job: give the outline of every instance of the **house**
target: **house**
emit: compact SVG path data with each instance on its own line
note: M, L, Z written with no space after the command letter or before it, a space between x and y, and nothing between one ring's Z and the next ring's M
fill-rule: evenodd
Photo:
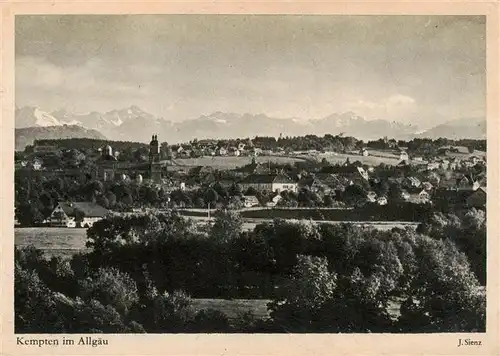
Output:
M427 170L435 170L439 168L440 166L439 162L428 162L427 165Z
M287 176L282 174L251 174L241 181L240 185L243 191L247 191L250 187L260 192L264 191L277 192L279 193L286 190L288 191L297 192L297 183L295 182Z
M446 159L442 159L438 161L439 165L439 168L446 170L449 169L450 163L450 161Z
M241 142L238 144L238 149L240 152L244 150L246 146L246 144Z
M353 165L345 165L343 166L330 166L322 167L320 173L327 173L337 175L344 178L348 179L350 182L355 183L363 181L368 181L369 177L368 172L362 167L357 166Z
M422 188L427 191L429 191L433 189L433 185L429 182L423 182L422 184Z
M344 191L347 186L351 183L348 179L339 176L335 174L323 173L317 173L314 177L326 186L336 191Z
M403 161L407 161L409 160L408 153L406 151L402 150L399 153L399 159Z
M406 194L402 195L403 199L409 202L420 204L428 203L430 200L431 196L429 192L424 189L420 188L411 188L407 190L406 189Z
M277 194L267 203L266 204L267 207L275 207L282 199L281 195Z
M78 224L83 227L91 227L96 222L104 218L110 211L99 205L91 202L59 202L48 219L51 226L68 227L77 227ZM78 218L82 220L79 223L77 220ZM82 215L79 218L78 215Z
M403 160L399 162L396 166L396 167L400 168L404 168L409 166L409 164L407 160Z
M240 150L235 147L230 147L228 151L229 155L237 157L240 156L241 153Z
M479 157L475 156L471 156L470 158L469 156L469 163L470 161L472 165L476 165L480 160Z
M415 156L412 158L414 161L423 162L423 157L421 156Z
M469 197L475 192L470 189L442 189L442 188L435 191L432 197L433 202L438 209L440 208L453 206L462 208L466 207L469 201Z
M255 156L262 155L262 149L260 148L253 148L250 150L250 154L251 156Z
M421 182L418 178L414 177L407 177L403 182L404 186L409 187L419 187L421 186Z
M216 151L216 155L220 156L224 156L227 155L227 150L223 147L218 147Z
M388 203L388 201L386 197L382 196L382 197L377 198L377 204L380 205L387 205Z
M319 179L314 177L306 177L308 178L303 178L299 180L298 185L299 188L306 188L314 192L328 192L330 191L330 187Z
M469 196L466 201L466 205L471 208L476 208L483 209L486 207L487 199L487 194L486 187L481 187L475 191L471 194Z
M449 169L451 170L455 170L460 167L460 163L461 163L460 159L456 158L452 158L449 165Z
M372 203L377 201L377 195L374 191L370 191L368 192L367 193L367 200L368 202L372 202Z
M243 197L243 203L244 207L248 208L252 207L260 205L259 204L259 202L256 196L250 195L246 195L244 196Z
M33 170L40 170L42 169L43 161L42 161L39 159L35 159L32 163L31 165Z
M366 148L362 148L360 151L360 155L365 156L365 157L370 155L369 154L369 153L367 149Z
M471 181L465 176L460 177L462 178L457 179L456 183L456 187L460 189L467 189L471 187L472 186Z
M178 157L183 158L190 158L192 153L192 151L190 150L183 150L178 153Z

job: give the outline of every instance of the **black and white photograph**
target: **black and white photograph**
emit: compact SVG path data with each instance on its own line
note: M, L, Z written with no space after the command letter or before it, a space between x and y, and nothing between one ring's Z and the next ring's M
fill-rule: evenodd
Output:
M13 205L14 213L14 330L15 334L331 334L418 334L467 333L467 338L456 338L456 350L478 347L486 330L487 242L487 23L485 15L193 14L27 14L15 15L15 128ZM91 347L107 341L89 336L82 341Z

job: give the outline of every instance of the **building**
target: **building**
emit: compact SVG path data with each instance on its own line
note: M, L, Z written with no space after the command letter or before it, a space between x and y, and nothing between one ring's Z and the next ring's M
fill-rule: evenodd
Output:
M150 143L149 156L150 173L150 177L153 182L157 183L161 182L161 174L160 151L159 141L158 143L157 135L153 135Z
M403 191L402 194L402 198L406 201L413 203L420 204L422 204L430 202L431 195L428 191L422 188L410 188L408 189Z
M260 205L259 204L259 202L256 196L250 195L246 195L244 196L243 197L243 203L244 207L248 208L252 207Z
M370 191L368 192L367 193L367 201L373 203L377 201L377 195L374 191Z
M277 194L268 202L266 204L267 207L273 207L277 206L277 205L282 199L281 195Z
M282 174L251 174L241 181L240 185L243 191L247 191L250 187L260 192L264 191L273 192L277 192L279 193L286 190L288 191L297 192L297 183L295 182L287 176Z
M428 163L427 164L427 170L434 170L439 169L440 165L439 162L430 162Z
M367 149L366 148L362 148L360 151L360 155L365 156L365 157L370 155L369 154L369 153Z
M228 152L227 152L226 148L222 147L218 147L216 151L216 155L221 156L226 156Z
M471 194L467 197L466 205L471 208L476 208L483 209L486 207L487 199L487 192L486 187L480 187L480 188L476 190Z
M35 159L32 163L32 169L35 170L41 170L43 165L43 162L39 159Z
M388 203L388 201L386 197L382 196L383 197L378 197L377 200L377 204L380 205L387 205Z
M421 186L421 182L418 178L410 176L410 177L405 178L405 179L403 182L404 186L408 187L412 187L417 188Z
M91 227L96 222L104 218L110 211L99 205L91 202L59 202L48 219L51 226L66 227L77 227L78 224L82 227ZM81 222L76 220L81 219Z
M333 174L346 179L349 181L349 184L354 184L360 182L369 180L369 176L367 171L362 167L348 164L350 165L338 166L328 166L321 169L320 173L326 173Z
M403 161L407 161L409 160L408 153L406 151L402 150L399 153L399 160Z

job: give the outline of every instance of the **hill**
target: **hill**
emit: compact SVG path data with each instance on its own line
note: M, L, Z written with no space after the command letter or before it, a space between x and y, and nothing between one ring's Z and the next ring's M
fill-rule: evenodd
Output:
M106 137L96 130L87 129L77 125L63 125L59 126L50 126L42 127L44 126L21 128L15 128L15 150L24 150L26 146L34 144L34 140L51 139L84 138L106 140Z
M483 118L468 118L464 119L450 121L434 127L416 136L424 139L425 138L437 139L442 137L455 140L462 139L486 139L486 120Z

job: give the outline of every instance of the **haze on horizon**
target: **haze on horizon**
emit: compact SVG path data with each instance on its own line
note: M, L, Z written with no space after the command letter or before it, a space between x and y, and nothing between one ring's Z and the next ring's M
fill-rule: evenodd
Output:
M459 118L486 117L486 29L484 16L391 16L199 15L16 15L16 45L15 58L17 106L37 106L46 111L65 109L72 112L107 111L135 105L156 116L175 121L190 119L217 111L255 114L262 113L274 117L320 118L330 114L351 111L368 119L383 119L415 124L424 128Z

